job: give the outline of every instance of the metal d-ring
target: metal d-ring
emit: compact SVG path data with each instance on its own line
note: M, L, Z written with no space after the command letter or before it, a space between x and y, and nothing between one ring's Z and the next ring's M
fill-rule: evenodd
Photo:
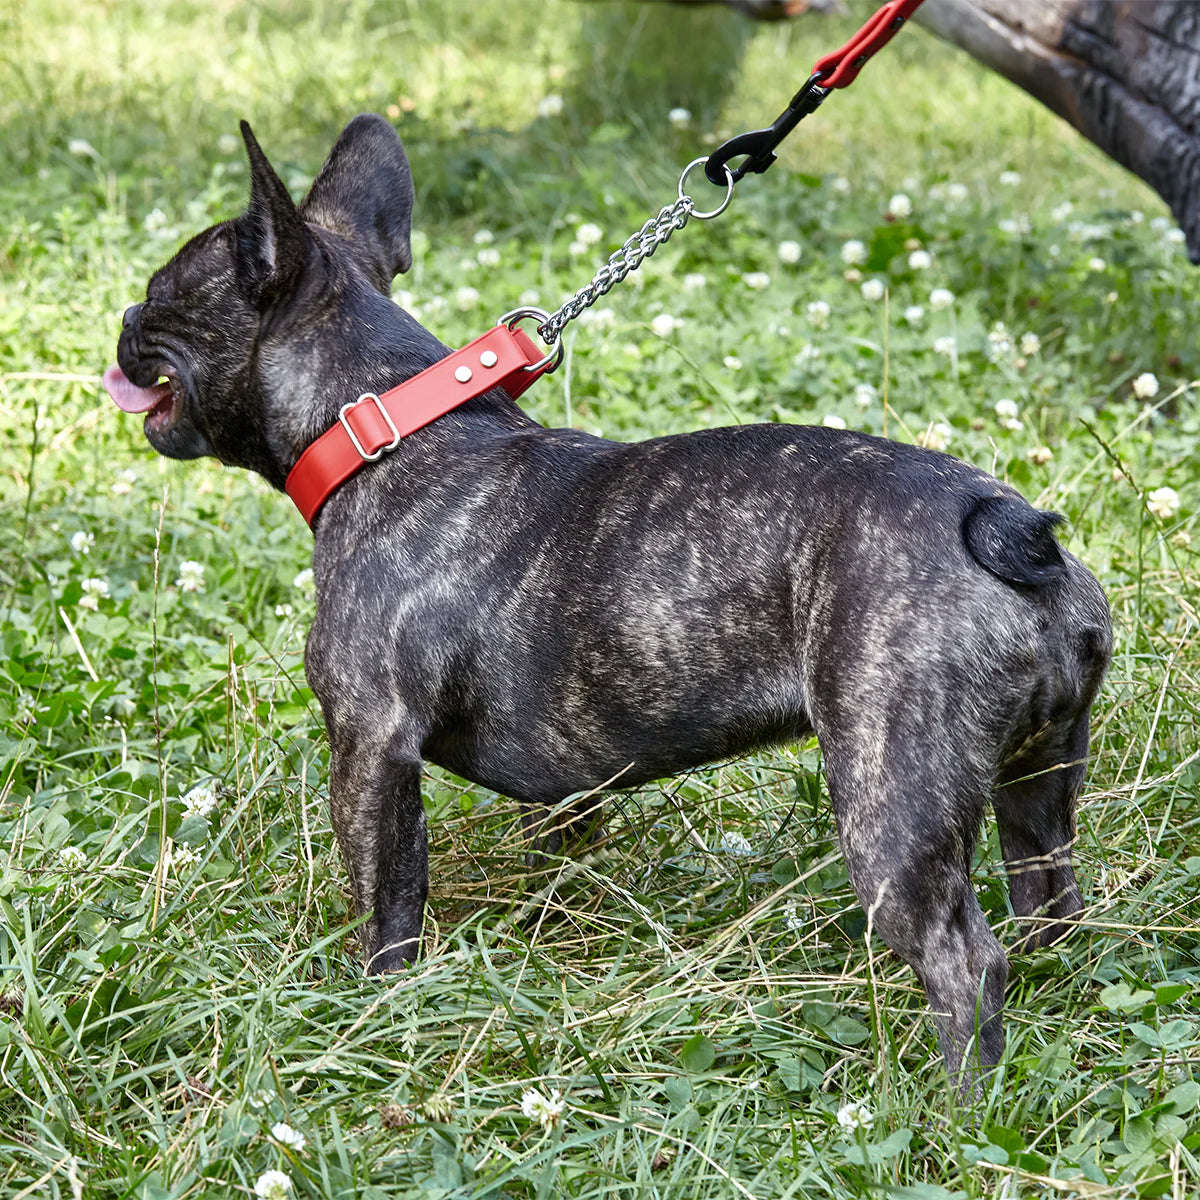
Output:
M550 314L541 308L533 307L522 307L506 312L496 324L505 325L511 330L522 320L530 319L538 320L540 337L540 327L550 320ZM564 353L564 346L560 337L556 337L553 342L548 343L551 348L545 356L536 363L526 365L523 369L527 371L546 371L551 374L561 363Z
M692 210L689 216L702 220L714 218L724 212L730 203L732 198L735 183L735 179L731 170L726 164L722 163L725 174L726 194L720 206L707 212ZM707 155L693 160L684 169L679 180L678 193L679 200L690 199L685 191L685 184L688 176L696 167L705 165L708 160Z

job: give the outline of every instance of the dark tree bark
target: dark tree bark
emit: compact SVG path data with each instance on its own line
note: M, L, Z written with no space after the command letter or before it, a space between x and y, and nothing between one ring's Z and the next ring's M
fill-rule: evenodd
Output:
M1071 124L1113 158L1142 178L1166 201L1185 233L1191 262L1200 264L1200 4L1192 0L926 0L913 19L1017 84Z

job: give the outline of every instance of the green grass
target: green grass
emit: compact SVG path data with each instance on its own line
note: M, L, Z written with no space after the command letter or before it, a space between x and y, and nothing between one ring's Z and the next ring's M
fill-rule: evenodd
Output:
M690 226L568 334L569 362L522 401L537 419L633 438L740 420L826 420L905 439L932 435L1070 519L1065 541L1104 581L1116 620L1116 659L1098 707L1076 859L1088 907L1081 928L1055 951L1013 959L1006 1060L978 1114L955 1113L916 980L868 932L837 852L814 743L706 770L613 801L602 850L549 876L530 876L508 801L431 769L432 890L426 958L411 974L363 979L324 797L328 748L302 669L310 537L288 501L215 464L160 461L98 389L126 305L185 236L240 209L247 177L233 135L245 115L291 186L301 189L350 115L393 106L418 185L416 265L396 288L449 344L468 340L531 289L551 306L673 194L679 169L717 134L767 124L822 53L867 15L756 28L723 11L606 4L118 4L42 1L0 9L0 426L0 642L0 1195L143 1198L244 1195L272 1168L306 1196L1191 1196L1200 1184L1200 844L1197 607L1199 277L1161 227L1159 201L1018 92L913 28L794 134L771 173L746 180L720 220ZM976 872L983 903L1003 941L1017 939L991 830ZM865 243L864 276L888 282L886 305L843 278L845 240ZM523 1092L561 1090L567 1109L548 1130L521 1113ZM856 1137L836 1124L847 1101L868 1104L875 1123ZM198 785L216 792L207 821L181 802ZM304 1133L302 1152L271 1138L278 1120ZM897 191L912 196L911 218L884 218ZM1149 493L1175 489L1179 509L1150 511ZM603 233L583 254L569 249L586 222ZM929 269L908 266L909 238L933 254ZM186 561L203 564L203 590L185 589ZM1144 371L1161 384L1149 401L1131 391ZM564 111L539 117L537 101L553 91ZM687 130L666 121L680 103L694 113ZM1020 413L1009 429L994 410L1006 398ZM783 240L802 244L799 263L779 260ZM935 313L933 287L957 297Z

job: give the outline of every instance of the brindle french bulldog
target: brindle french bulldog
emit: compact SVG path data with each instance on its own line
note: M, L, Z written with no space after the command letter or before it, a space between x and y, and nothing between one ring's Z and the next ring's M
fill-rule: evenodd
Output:
M1029 919L1029 945L1057 940L1083 906L1069 859L1088 743L1089 710L1111 657L1111 623L1097 580L1053 538L1057 519L982 471L940 453L846 431L765 423L625 444L537 424L496 389L417 431L338 488L315 519L316 612L305 663L331 738L331 816L361 914L368 969L388 972L417 956L427 893L427 838L419 779L424 758L519 801L535 813L615 779L624 788L816 731L848 871L878 933L920 976L935 1014L946 1064L967 1091L1001 1057L1006 958L974 894L968 874L984 808L994 806L1016 914ZM365 391L382 392L445 357L448 348L387 297L392 276L410 267L411 172L398 138L384 119L364 114L348 125L298 207L243 124L252 177L248 212L196 235L149 282L146 301L128 309L106 388L123 411L144 413L148 441L170 458L211 455L282 485L301 452Z

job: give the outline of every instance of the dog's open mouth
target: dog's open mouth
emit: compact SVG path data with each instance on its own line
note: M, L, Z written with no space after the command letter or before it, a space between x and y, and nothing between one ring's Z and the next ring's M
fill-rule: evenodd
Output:
M147 388L137 386L128 378L119 366L114 364L105 371L102 379L103 385L112 399L122 411L133 414L147 413L146 424L148 428L164 430L173 424L179 406L180 397L176 378L169 373L162 375L157 383Z

